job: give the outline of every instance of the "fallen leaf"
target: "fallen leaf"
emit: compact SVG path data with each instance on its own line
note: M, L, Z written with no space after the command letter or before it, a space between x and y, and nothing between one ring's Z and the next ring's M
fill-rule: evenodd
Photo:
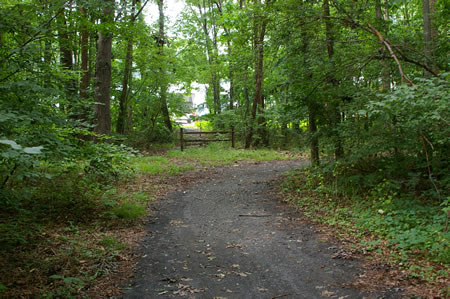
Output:
M327 290L323 290L325 291L322 291L321 296L328 297L333 297L331 296L335 295L335 293Z
M233 271L232 273L239 276L244 277L246 277L252 273L246 272L237 272Z
M234 243L227 245L226 248L237 248L242 249L243 247L243 245L235 243Z

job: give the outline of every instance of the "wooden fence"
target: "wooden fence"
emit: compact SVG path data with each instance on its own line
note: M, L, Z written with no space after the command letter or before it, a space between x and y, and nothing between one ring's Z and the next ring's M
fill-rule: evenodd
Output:
M196 143L205 144L211 142L224 142L231 141L231 144L233 148L235 147L235 143L234 128L231 129L231 131L210 131L206 132L198 131L186 131L182 128L180 128L180 148L182 152L186 146L190 143ZM205 137L213 135L217 135L218 134L231 134L231 138L227 139L216 139L202 138L203 136ZM187 135L190 135L199 136L195 139L189 139L184 137Z

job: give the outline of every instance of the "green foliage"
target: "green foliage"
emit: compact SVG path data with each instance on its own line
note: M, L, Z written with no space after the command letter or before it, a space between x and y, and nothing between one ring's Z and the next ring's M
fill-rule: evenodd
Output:
M119 242L116 238L112 237L104 237L99 243L99 245L106 247L109 250L122 250L126 248L126 247L123 243Z
M413 87L403 86L393 91L367 101L362 95L349 105L350 112L354 117L341 125L341 135L346 146L347 157L336 164L331 164L325 168L330 172L338 172L337 179L338 183L344 190L363 191L367 188L373 188L386 180L392 181L390 187L398 189L396 193L414 193L422 199L442 201L447 196L447 191L450 187L449 166L448 162L450 129L445 120L450 117L448 87L447 82L436 80L423 80Z
M63 285L57 291L50 296L50 297L67 296L72 297L71 294L76 294L79 290L83 288L84 284L83 280L79 278L75 277L66 277L59 275L54 274L56 275L52 275L48 278L50 278L57 281ZM47 296L43 296L45 297L49 297L48 294Z
M139 153L132 148L126 146L122 144L118 146L111 144L101 143L99 144L90 144L84 149L83 154L85 156L87 164L85 167L85 173L92 175L98 180L100 179L106 182L109 181L115 181L119 179L126 179L133 175L133 170L129 165L131 157L135 156Z
M343 197L340 193L339 189L321 168L305 170L290 173L283 186L285 191L291 191L290 199L305 210L305 214L319 221L349 229L354 234L363 234L368 231L378 238L387 240L389 245L405 256L415 256L420 252L420 256L438 262L447 263L450 259L450 232L446 231L446 213L443 213L442 205L431 204L407 194L399 194L399 188L386 180L373 188L365 191L364 196Z
M212 131L213 129L213 127L210 121L204 120L197 120L199 121L195 121L195 127L203 131Z
M186 164L178 165L174 163L166 158L161 156L148 156L146 157L134 158L133 163L137 170L142 173L154 175L165 175L169 176L181 173L189 170L193 170L194 166L190 164Z
M121 203L111 211L117 217L123 220L131 221L135 221L142 217L146 215L146 207L141 204L134 202L128 201L126 201Z
M180 158L199 163L203 165L229 165L235 162L242 161L262 161L285 160L294 159L298 158L289 154L268 149L250 150L236 150L226 145L211 143L207 148L187 148L182 152L178 150L172 150L167 153L167 157L176 158Z

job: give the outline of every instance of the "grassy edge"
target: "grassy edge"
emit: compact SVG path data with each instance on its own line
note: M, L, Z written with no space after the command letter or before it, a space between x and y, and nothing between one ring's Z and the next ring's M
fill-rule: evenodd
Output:
M410 286L404 286L410 293L413 299L418 293L425 298L437 296L447 298L450 294L448 267L442 263L424 260L424 253L412 252L408 255L389 245L387 239L366 230L362 231L358 228L357 224L343 219L345 213L354 212L352 208L352 202L335 195L322 193L302 188L292 188L292 177L294 172L287 173L280 179L279 184L280 191L284 200L315 224L323 227L322 232L334 232L325 234L327 238L340 240L342 244L348 251L364 257L369 267L388 267L393 274L393 279L412 282ZM413 286L416 283L418 287Z

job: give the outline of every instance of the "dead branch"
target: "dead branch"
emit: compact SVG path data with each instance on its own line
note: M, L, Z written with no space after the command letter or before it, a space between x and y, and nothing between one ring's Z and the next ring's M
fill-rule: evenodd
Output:
M391 55L394 59L398 67L401 77L401 79L402 83L407 82L410 86L414 85L414 84L404 73L401 65L399 60L395 54L389 42L387 42L379 31L377 30L369 23L368 26L371 30L379 39L381 43L383 43L388 50Z

